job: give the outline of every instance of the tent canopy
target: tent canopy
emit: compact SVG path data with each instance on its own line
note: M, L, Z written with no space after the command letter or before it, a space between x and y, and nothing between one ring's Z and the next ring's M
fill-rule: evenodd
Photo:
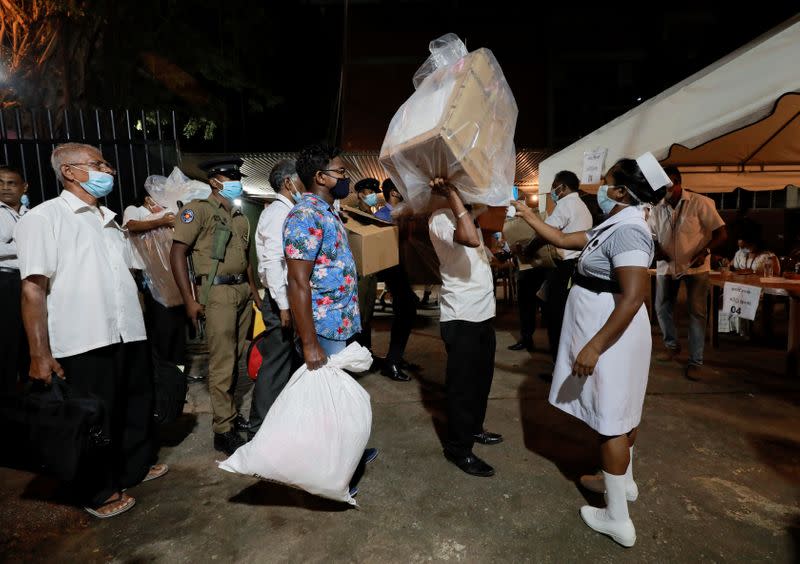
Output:
M622 157L635 158L648 150L665 163L676 164L684 175L685 186L700 192L725 192L740 187L756 190L780 189L790 184L800 184L800 125L798 116L800 96L796 93L800 92L800 14L748 44L605 125L542 162L539 168L539 193L549 192L554 175L561 170L571 170L581 175L585 153L602 147L608 150L603 169L607 169Z

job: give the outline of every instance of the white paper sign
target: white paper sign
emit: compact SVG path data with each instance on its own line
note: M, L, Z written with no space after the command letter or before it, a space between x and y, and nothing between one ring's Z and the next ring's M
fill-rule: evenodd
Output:
M724 284L723 305L722 310L727 313L732 317L739 317L743 319L754 320L758 306L761 291L760 287L728 282Z
M582 180L582 184L598 184L601 179L605 160L608 150L605 148L599 148L592 151L585 151L584 154Z

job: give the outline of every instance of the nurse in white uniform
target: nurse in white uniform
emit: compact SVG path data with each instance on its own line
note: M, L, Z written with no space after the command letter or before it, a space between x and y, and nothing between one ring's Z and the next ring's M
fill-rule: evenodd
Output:
M654 157L648 153L637 159L621 159L606 173L604 185L598 190L598 202L607 219L592 230L567 234L547 225L529 207L515 203L518 211L543 239L559 248L582 250L572 282L564 319L549 401L556 407L582 420L599 434L603 476L585 476L580 480L587 489L607 493L607 507L603 509L587 506L581 507L581 516L588 526L611 537L623 546L633 546L636 538L635 529L628 512L627 502L638 498L638 490L632 475L632 450L641 416L648 377L652 344L650 324L644 302L649 284L648 268L653 259L654 245L641 205L655 203L662 198L669 180Z

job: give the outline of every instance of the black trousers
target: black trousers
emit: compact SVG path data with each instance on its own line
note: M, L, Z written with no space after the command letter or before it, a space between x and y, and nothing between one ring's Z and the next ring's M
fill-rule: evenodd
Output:
M379 280L382 279L391 293L393 314L394 318L391 326L390 341L386 359L390 363L398 363L403 357L417 313L417 300L410 283L407 274L403 265L397 265L379 274Z
M268 293L263 301L261 312L265 326L265 337L259 349L263 359L254 387L249 420L250 426L248 433L252 436L258 431L270 408L289 380L294 371L299 367L301 362L295 346L293 330L285 330L281 328L279 310L276 303Z
M550 270L538 267L519 271L517 275L518 299L518 304L520 327L520 341L526 343L532 342L533 336L536 326L536 312L539 302L536 295Z
M118 343L76 355L57 359L63 368L67 382L76 394L90 394L103 400L106 408L105 432L111 439L110 447L100 452L92 459L83 461L76 482L73 486L80 503L92 506L99 506L114 493L137 484L144 478L155 459L155 447L152 425L153 403L152 371L147 341L129 343Z
M0 395L14 395L17 390L17 386L20 379L26 379L29 367L29 361L28 346L22 322L21 309L21 282L19 272L0 272L0 310L2 317L0 324Z
M487 407L487 403L493 377L496 342L495 331L492 324L493 318L482 322L454 321L441 322L440 329L447 353L446 384L446 402L448 422L448 433L444 446L445 450L457 457L464 457L471 453L474 442L473 435L482 431Z
M555 269L551 269L547 278L547 299L544 308L547 323L550 351L554 362L557 356L564 314L569 291L570 279L575 268L576 258L557 262Z
M186 334L188 325L188 319L183 305L171 307L166 307L154 299L150 291L145 288L143 292L145 305L144 314L148 338L152 351L155 360L177 365L185 365Z

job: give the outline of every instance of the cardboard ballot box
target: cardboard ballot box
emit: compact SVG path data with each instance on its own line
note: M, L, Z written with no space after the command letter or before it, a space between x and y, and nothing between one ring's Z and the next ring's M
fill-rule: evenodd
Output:
M392 224L383 221L369 214L348 206L342 206L343 210L347 212L349 219L344 225L348 233L348 240L356 265L359 275L364 276L378 272L399 264L399 235L398 228Z
M515 166L513 139L518 111L516 103L497 61L488 49L477 49L456 63L437 70L426 79L400 109L392 120L381 150L380 162L410 202L426 201L429 180L435 177L447 178L469 202L498 203L511 188Z

